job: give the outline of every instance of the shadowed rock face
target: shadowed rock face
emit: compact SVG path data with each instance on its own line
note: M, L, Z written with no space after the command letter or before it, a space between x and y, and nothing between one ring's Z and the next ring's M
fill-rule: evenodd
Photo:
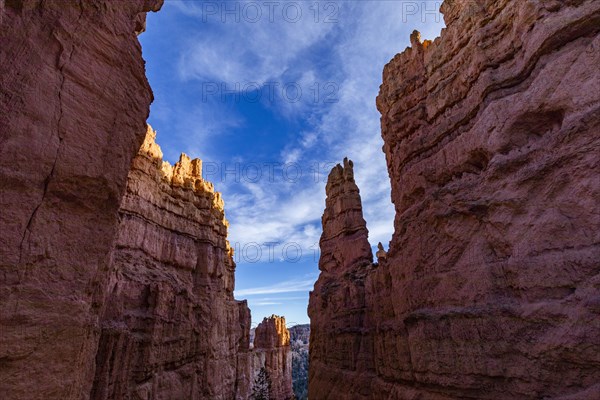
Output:
M326 188L327 194L325 211L322 219L323 231L320 241L321 254L319 262L321 273L310 296L308 312L311 322L310 327L309 398L344 398L346 390L352 387L353 383L347 381L352 375L344 376L341 372L357 371L361 368L367 368L364 364L372 365L372 352L368 343L363 342L364 321L366 308L364 280L373 269L373 256L368 240L368 233L362 211L362 206L359 190L354 180L353 162L345 159L343 164L333 168L328 178Z
M395 232L386 255L375 265L365 265L371 250L349 257L356 260L349 267L343 256L331 256L348 247L351 239L338 224L328 215L349 213L346 207L332 212L329 187L322 242L325 266L310 298L311 335L309 393L310 399L540 399L595 399L600 397L600 326L599 289L600 257L599 216L600 85L596 66L600 63L600 3L584 1L551 1L447 1L442 5L447 27L438 39L421 43L418 33L412 34L412 46L386 65L377 105L382 115L382 133L396 211Z
M184 153L174 166L162 161L162 153L155 141L155 134L149 126L146 139L132 165L128 180L127 191L121 203L119 228L111 268L102 327L92 399L140 398L183 399L222 399L247 398L249 387L249 343L250 313L245 302L236 302L233 297L235 263L232 258L232 251L226 239L228 224L224 217L223 203L219 193L215 193L212 184L201 179L201 160L190 160Z
M95 356L100 332L99 325L114 240L118 224L118 211L132 159L143 141L152 93L145 77L144 64L136 35L142 30L146 12L159 10L162 0L102 1L29 1L14 0L0 2L0 379L0 399L83 399L88 397L94 376Z

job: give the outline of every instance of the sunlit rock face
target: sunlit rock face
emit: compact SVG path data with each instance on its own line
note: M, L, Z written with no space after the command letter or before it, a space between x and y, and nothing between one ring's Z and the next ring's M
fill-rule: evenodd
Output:
M88 399L94 376L96 350L100 333L100 321L113 244L118 226L119 206L132 160L143 141L152 93L145 76L143 61L137 35L143 28L146 12L159 10L162 0L101 1L39 1L12 0L0 2L0 386L0 399Z
M146 139L132 165L120 210L120 221L107 292L92 398L99 399L131 398L192 399L233 399L239 394L237 380L248 381L250 377L245 375L249 349L250 314L245 302L236 302L233 297L235 263L226 237L228 224L224 217L223 204L219 193L215 193L212 184L201 179L201 160L191 160L184 153L174 166L162 161L162 153L155 141L155 133L149 126Z
M597 68L600 62L600 4L596 1L495 1L446 1L442 7L447 27L434 42L421 42L418 33L412 34L412 47L395 57L385 68L377 105L382 115L382 133L396 212L395 232L386 254L377 264L364 265L371 251L349 257L356 260L349 268L344 258L330 255L348 246L349 236L341 233L332 244L328 217L323 219L325 246L322 260L327 261L310 299L311 335L309 391L310 399L600 399L600 316L598 278L600 272L599 215L600 86ZM329 199L325 215L331 214Z
M255 331L254 344L253 350L255 358L254 376L257 375L261 367L264 367L269 375L271 382L270 399L277 400L291 400L293 395L292 386L292 357L290 345L290 333L286 326L285 318L274 315L264 319L257 327Z

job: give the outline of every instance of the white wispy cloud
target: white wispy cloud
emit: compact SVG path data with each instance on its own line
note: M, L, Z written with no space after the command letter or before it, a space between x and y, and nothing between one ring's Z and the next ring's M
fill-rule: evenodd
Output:
M265 302L272 301L276 301L280 302L285 301L306 300L307 296L300 296L292 297L287 296L283 297L277 297L257 298L251 300L254 301Z
M240 297L257 295L299 292L312 290L316 277L312 275L310 277L302 279L288 280L276 283L271 285L238 290L235 291L235 296Z
M245 120L238 115L228 113L216 103L206 103L189 108L176 109L172 107L158 107L160 116L168 112L171 122L168 133L157 130L157 139L159 144L161 143L162 135L166 133L172 138L184 145L175 149L171 147L164 147L165 158L172 162L178 161L181 151L195 158L200 158L206 161L208 155L213 155L218 152L211 139L228 134L231 129L242 126Z
M308 8L304 9L306 16L296 23L281 21L270 22L265 16L256 23L224 23L213 15L205 22L212 28L190 34L179 61L178 75L184 81L224 81L231 89L236 82L298 82L304 90L302 102L290 102L280 97L270 107L282 117L302 119L309 126L274 154L274 162L296 163L304 168L304 179L292 183L280 178L272 182L264 178L257 182L215 182L216 187L224 193L227 217L231 224L229 240L242 244L252 242L295 242L308 251L318 242L320 234L320 220L325 203L324 179L332 165L347 156L355 162L355 176L361 192L364 212L372 244L390 241L393 228L394 209L390 197L390 186L380 133L379 114L375 106L384 64L409 43L409 35L416 27L428 38L434 38L442 27L431 13L435 5L427 4L429 14L407 9L405 2L383 1L353 2L335 1L337 23L316 23ZM243 120L217 110L219 104L208 104L189 124L189 129L193 132L198 150L204 153L211 147L211 139L233 127L243 126ZM279 285L238 291L235 295L246 296L256 292L277 293L300 287L307 291L313 280L284 281ZM199 2L176 2L176 7L187 15L205 18ZM335 102L324 102L323 86L331 81L336 85ZM320 94L316 100L308 87L319 84ZM319 166L315 180L311 168L314 164ZM295 2L309 8L312 2ZM252 161L250 154L243 162Z
M184 14L195 16L212 28L195 35L191 35L188 41L187 51L181 55L179 66L180 76L184 79L202 78L231 83L236 82L254 82L262 84L270 80L279 80L283 74L303 62L301 56L303 52L323 39L335 25L315 23L308 15L310 4L286 0L277 2L276 9L269 10L267 4L247 0L234 2L213 2L219 10L207 12L206 4L191 2L177 2L177 6ZM300 7L304 15L293 23L283 14L283 10L287 7L286 3ZM242 12L247 6L247 2L260 7L261 17L256 19ZM237 6L239 11L228 15L224 7L234 10Z

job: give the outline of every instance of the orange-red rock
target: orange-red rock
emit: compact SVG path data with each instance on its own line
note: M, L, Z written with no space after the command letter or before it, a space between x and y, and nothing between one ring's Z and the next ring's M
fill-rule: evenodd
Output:
M600 270L599 158L600 142L600 86L597 66L600 62L600 2L588 0L560 1L454 0L441 5L447 27L436 41L422 43L417 32L411 37L412 47L395 57L385 68L377 104L382 116L382 133L396 212L395 231L387 253L377 264L363 266L371 251L349 257L358 260L349 267L343 256L350 240L335 218L324 218L325 266L310 298L311 335L309 395L311 399L600 399L600 294L597 283ZM325 215L332 214L329 199Z
M353 398L345 395L346 391L355 386L358 391L360 382L352 374L372 366L372 344L364 341L369 338L362 335L365 329L364 323L365 313L365 279L373 269L373 255L368 240L368 233L363 215L359 190L354 180L353 162L345 159L343 165L338 165L331 170L326 187L326 208L322 219L323 231L320 241L321 254L319 262L321 273L310 296L308 312L310 319L310 329L309 398ZM364 387L368 394L369 387Z
M236 302L233 297L235 263L226 237L228 224L224 217L223 202L210 183L201 178L201 160L191 160L184 153L173 167L162 160L161 148L155 143L155 132L148 126L148 133L129 174L127 189L120 208L120 221L107 290L100 342L96 359L96 373L91 399L98 400L140 398L185 399L247 399L249 377L246 364L250 362L249 343L250 314L245 302Z
M11 0L0 3L0 399L88 399L94 376L96 350L100 333L99 321L114 240L118 224L118 211L132 159L143 141L152 93L145 77L143 60L137 34L142 30L146 12L159 10L163 0L99 1L57 1Z
M145 76L141 49L136 37L144 28L145 12L159 10L163 0L101 1L61 1L13 0L0 3L0 399L53 399L247 399L252 391L257 356L249 348L250 311L246 303L233 300L234 268L221 196L201 176L202 163L183 155L175 167L164 162L153 131L145 126L152 94ZM288 379L276 369L278 358L271 363L274 377ZM286 384L275 382L283 392Z
M262 322L257 326L255 332L253 353L255 357L254 376L264 366L271 380L270 399L277 400L287 400L292 399L293 394L292 387L292 357L290 345L290 333L286 326L285 318L274 315L268 318L264 318Z

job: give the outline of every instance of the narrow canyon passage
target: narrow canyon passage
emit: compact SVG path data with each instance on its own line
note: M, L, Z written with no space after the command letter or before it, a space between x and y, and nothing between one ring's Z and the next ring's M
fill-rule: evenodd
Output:
M593 0L550 1L464 0L429 2L282 2L277 10L304 12L279 15L280 25L245 13L262 2L217 2L0 0L0 399L286 400L512 399L595 400L600 398L600 179L600 2ZM152 48L143 38L160 8L165 26L180 35L177 43L169 36ZM239 91L236 83L258 82L262 91L272 79L281 86L275 100L248 101L259 90ZM279 180L248 174L249 167L268 164L281 175ZM254 243L274 243L260 258L245 250ZM160 80L154 65L169 67ZM148 121L159 123L158 136Z

